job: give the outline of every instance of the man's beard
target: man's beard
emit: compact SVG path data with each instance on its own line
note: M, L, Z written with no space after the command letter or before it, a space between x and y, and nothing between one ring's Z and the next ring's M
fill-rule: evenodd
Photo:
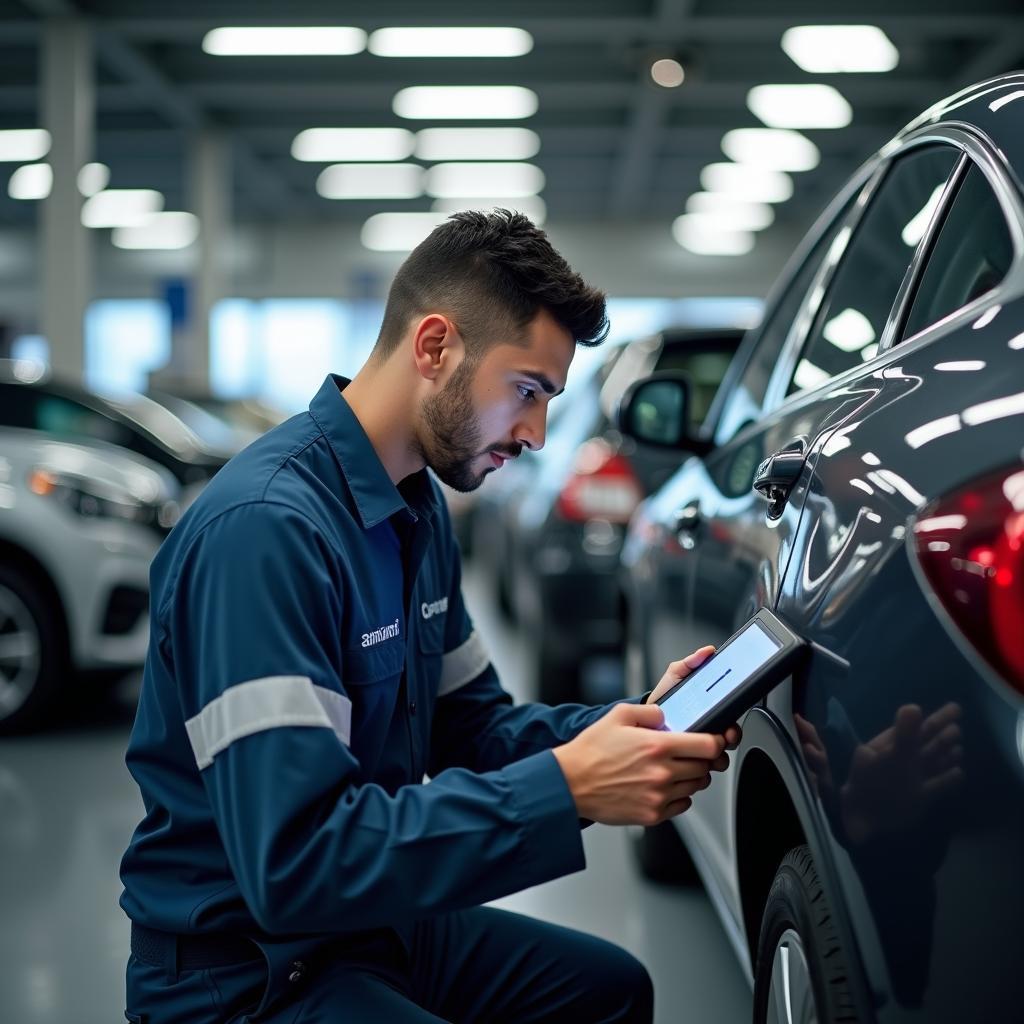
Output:
M479 488L487 473L473 470L472 463L485 452L481 447L481 432L478 419L472 403L471 388L475 367L470 359L464 358L440 393L427 399L423 406L423 418L426 429L420 443L421 453L427 463L441 481L456 491L467 492ZM493 445L485 451L498 451L513 456L520 454L521 445L510 446Z

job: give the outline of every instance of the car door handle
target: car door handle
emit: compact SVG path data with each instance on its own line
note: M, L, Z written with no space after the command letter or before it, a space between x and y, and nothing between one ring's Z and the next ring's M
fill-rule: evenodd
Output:
M781 515L793 487L801 475L806 459L805 447L803 441L795 441L782 449L770 455L758 465L754 476L753 489L769 501L769 517L776 518Z
M674 520L675 534L677 539L681 545L688 550L692 549L695 543L694 536L702 520L699 501L694 500L681 507L675 514Z

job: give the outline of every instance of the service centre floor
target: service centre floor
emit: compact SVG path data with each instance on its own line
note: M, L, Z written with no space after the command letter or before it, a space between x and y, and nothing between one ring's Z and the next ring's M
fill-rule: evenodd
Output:
M123 753L134 712L139 676L133 675L110 695L37 735L0 740L0 1022L15 1024L112 1024L123 1019L124 966L128 942L128 923L118 906L118 860L142 811L138 791L123 765ZM728 1024L750 1020L751 992L707 898L701 890L666 888L642 881L632 863L626 830L595 826L584 834L588 870L501 900L497 905L600 935L627 948L646 964L656 984L658 1024L694 1021ZM467 601L506 686L518 699L529 699L527 641L502 623L484 597L481 582L469 568L466 578Z

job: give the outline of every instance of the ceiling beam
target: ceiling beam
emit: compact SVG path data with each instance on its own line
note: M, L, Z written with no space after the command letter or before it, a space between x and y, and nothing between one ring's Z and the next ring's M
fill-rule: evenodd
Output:
M644 209L646 194L670 104L672 90L657 85L651 78L650 67L655 53L642 56L633 90L633 97L626 130L622 135L620 154L612 181L609 205L610 216L621 218L633 215ZM656 0L653 13L659 37L665 35L670 28L686 23L692 14L695 0Z

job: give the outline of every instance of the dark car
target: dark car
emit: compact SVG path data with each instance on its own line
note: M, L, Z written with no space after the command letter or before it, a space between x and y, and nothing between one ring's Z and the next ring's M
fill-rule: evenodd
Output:
M672 370L686 375L690 382L692 406L698 419L707 411L744 332L730 328L700 330L678 328L612 349L563 409L553 425L543 452L524 458L493 522L504 529L504 537L480 547L503 559L494 572L501 579L502 599L529 635L536 654L538 695L546 703L579 700L587 687L589 700L622 694L620 659L623 640L618 561L626 523L641 500L668 478L678 462L677 453L638 446L612 427L614 409L629 385L652 372Z
M768 607L813 645L808 660L743 719L744 737L730 770L668 827L648 834L641 850L652 868L657 854L685 857L666 842L681 835L753 986L756 1021L962 1022L1019 1019L1024 905L1024 113L1024 73L979 84L930 109L865 165L823 215L785 273L761 327L748 336L712 409L713 448L683 462L675 476L637 512L622 554L629 615L629 690L647 689L671 661L706 643L720 643L759 608ZM640 382L622 404L623 430L685 443L686 425L665 403L685 399L685 387L670 380Z
M0 360L0 426L37 430L72 440L92 439L127 448L165 467L184 486L192 492L209 480L234 452L207 445L172 411L142 395L100 395L76 384L60 381L38 372L27 372L25 365L15 361Z

